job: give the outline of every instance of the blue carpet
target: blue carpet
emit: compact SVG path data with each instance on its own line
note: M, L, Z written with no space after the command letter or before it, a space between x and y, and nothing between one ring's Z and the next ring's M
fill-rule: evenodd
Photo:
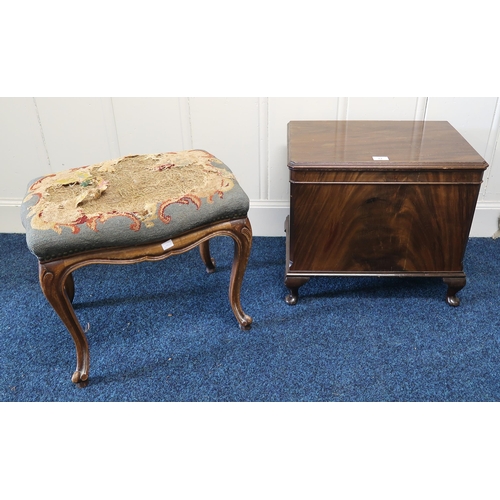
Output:
M159 262L122 266L94 265L75 271L75 311L88 333L91 360L89 385L82 389L69 381L76 362L74 344L69 334L44 297L38 283L36 258L26 249L24 234L0 234L0 248L3 258L0 274L0 401L312 401L380 402L391 401L500 401L500 344L498 307L500 267L500 240L474 238L469 241L464 264L469 283L460 293L462 305L453 309L445 303L446 287L440 279L361 278L316 278L301 288L298 306L286 306L284 284L285 238L255 237L242 291L242 306L254 321L251 331L241 332L230 308L227 294L234 242L229 237L212 240L212 253L217 262L217 272L207 275L197 250Z

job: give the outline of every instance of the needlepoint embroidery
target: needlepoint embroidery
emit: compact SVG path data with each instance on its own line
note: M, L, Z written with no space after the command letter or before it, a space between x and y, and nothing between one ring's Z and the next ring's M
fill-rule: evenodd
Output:
M171 220L171 215L166 214L166 209L173 204L193 205L199 210L203 199L212 204L215 195L223 199L224 193L232 189L235 181L232 173L224 168L217 167L223 163L207 151L192 150L151 155L129 156L92 165L64 171L41 178L30 187L24 202L38 196L38 201L28 209L32 228L42 230L53 230L61 235L63 226L69 227L74 234L79 233L82 223L97 232L99 223L103 224L111 218L120 216L130 218L130 230L137 231L143 226L152 227L157 221L167 225Z

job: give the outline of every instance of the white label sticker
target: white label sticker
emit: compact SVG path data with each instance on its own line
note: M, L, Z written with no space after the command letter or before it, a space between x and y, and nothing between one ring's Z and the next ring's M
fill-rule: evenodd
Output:
M168 240L168 241L164 243L161 245L164 251L165 251L174 246L174 244L172 240Z
M376 161L389 161L389 157L385 156L373 156L373 160Z

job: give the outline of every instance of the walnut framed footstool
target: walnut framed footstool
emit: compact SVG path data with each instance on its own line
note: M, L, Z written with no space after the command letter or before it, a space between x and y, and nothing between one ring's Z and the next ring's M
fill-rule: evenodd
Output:
M77 363L71 381L84 386L89 376L89 349L87 337L73 309L74 285L73 272L81 267L93 264L130 264L146 261L157 261L199 247L200 254L208 272L215 271L215 264L210 254L209 240L217 236L230 236L234 241L234 254L229 287L229 302L240 328L246 330L251 327L252 319L243 311L240 300L241 287L252 244L252 229L248 217L249 199L231 171L221 160L202 149L149 155L129 156L92 165L51 174L31 182L21 208L22 221L26 231L27 246L39 261L39 277L42 291L67 328L75 343Z

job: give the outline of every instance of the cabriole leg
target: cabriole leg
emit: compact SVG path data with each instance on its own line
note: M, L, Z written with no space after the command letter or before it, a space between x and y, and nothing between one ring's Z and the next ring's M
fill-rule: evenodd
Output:
M206 271L210 274L215 271L215 260L211 257L210 252L209 239L201 243L199 247L200 254L203 261L206 267Z
M448 285L447 295L446 299L448 304L451 306L456 307L460 305L460 299L455 295L466 286L466 280L465 275L464 277L454 278L443 278L444 283Z
M298 300L299 295L298 291L300 287L307 283L311 279L308 277L295 277L285 276L285 286L290 290L290 294L285 297L285 302L289 305L296 305Z
M49 263L39 264L39 275L41 288L45 296L65 325L72 336L75 344L77 360L76 369L72 377L72 382L83 385L88 379L89 367L89 352L87 338L75 314L71 301L74 290L72 277L66 271L63 261L54 261Z
M247 330L251 328L252 318L245 314L241 306L240 299L241 288L245 271L250 254L252 243L252 229L249 219L244 219L246 220L233 222L230 234L234 241L234 254L229 289L229 299L234 314L242 330Z
M70 272L67 276L65 284L65 290L67 294L70 301L71 302L73 302L74 298L75 291L74 280L73 276Z

